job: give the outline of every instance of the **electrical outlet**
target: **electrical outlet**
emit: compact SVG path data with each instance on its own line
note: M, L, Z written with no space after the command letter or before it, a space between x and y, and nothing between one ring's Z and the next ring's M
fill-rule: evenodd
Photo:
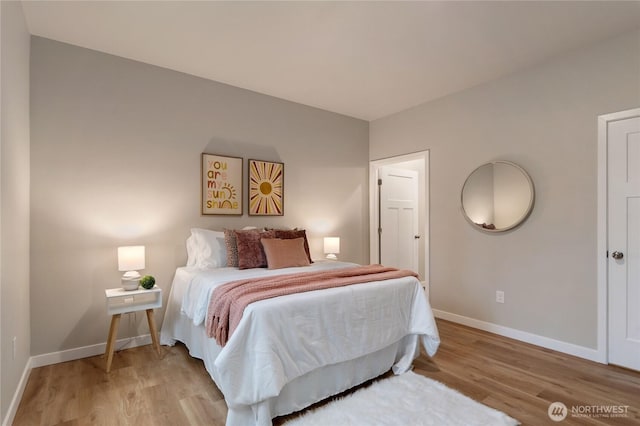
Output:
M496 291L496 302L499 303L504 303L505 301L505 296L504 291L498 291L500 290Z
M17 343L17 338L15 335L12 340L12 350L13 360L17 359L16 358L16 353L17 347L16 349Z

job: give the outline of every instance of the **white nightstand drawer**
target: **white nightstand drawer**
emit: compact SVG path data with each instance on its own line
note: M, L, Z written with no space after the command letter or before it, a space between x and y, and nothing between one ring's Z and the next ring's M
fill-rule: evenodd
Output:
M149 290L142 289L142 290L127 291L120 288L105 290L107 309L107 313L110 315L129 312L133 312L143 310L160 308L162 305L162 296L160 287L155 287Z

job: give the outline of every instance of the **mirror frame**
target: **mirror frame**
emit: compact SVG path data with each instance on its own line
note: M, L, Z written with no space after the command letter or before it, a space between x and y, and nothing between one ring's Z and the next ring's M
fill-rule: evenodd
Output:
M474 229L489 233L502 233L513 229L521 225L530 215L533 209L535 198L535 192L533 182L530 176L524 168L512 162L504 160L497 160L484 163L474 169L467 177L460 191L460 208L465 219L471 224ZM470 219L464 207L464 189L472 175L481 168L487 165L495 165L497 164L505 164L513 167L520 171L526 179L531 193L528 205L524 214L513 224L508 227L497 229L489 229L481 227Z

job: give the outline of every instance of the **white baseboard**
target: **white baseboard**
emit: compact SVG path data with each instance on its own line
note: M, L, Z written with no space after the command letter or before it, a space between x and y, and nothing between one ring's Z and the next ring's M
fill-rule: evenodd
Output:
M2 426L8 426L12 424L20 402L24 393L31 370L35 368L89 357L104 354L106 347L106 342L98 344L56 352L34 356L30 357L26 365L20 381L13 397L7 413L2 423ZM151 344L151 336L149 334L116 340L115 351Z
M104 354L106 347L106 342L98 344L40 355L31 357L31 364L32 368L55 364L89 357ZM117 340L115 349L116 351L124 349L146 345L151 343L151 338L149 334L139 336L121 339Z
M26 364L19 382L15 393L10 404L6 415L2 423L2 426L8 426L12 425L20 402L28 381L29 376L32 368L31 361L30 357Z
M561 341L531 333L483 321L444 311L433 309L435 317L493 333L499 335L528 343L585 359L601 363L607 363L602 357L602 353L598 350Z

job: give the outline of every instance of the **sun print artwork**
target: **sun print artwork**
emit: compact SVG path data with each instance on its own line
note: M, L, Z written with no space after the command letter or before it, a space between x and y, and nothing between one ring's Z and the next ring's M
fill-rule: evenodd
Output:
M284 177L284 163L262 161L258 160L249 160L249 214L266 216L269 215L283 215Z

